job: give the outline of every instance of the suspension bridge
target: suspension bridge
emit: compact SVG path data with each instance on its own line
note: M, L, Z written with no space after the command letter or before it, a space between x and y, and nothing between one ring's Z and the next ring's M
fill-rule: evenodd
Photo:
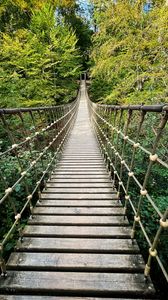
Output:
M92 103L88 98L85 81L83 80L76 100L70 104L55 107L43 108L8 109L0 111L1 122L11 145L0 154L1 158L8 157L12 154L15 164L19 167L15 178L8 180L5 171L1 170L1 183L2 187L0 204L3 217L10 211L11 219L10 225L4 235L0 245L0 261L1 267L0 290L0 299L36 300L48 299L152 299L157 297L150 276L150 272L153 261L157 263L166 281L168 276L164 265L157 250L161 235L165 233L168 226L168 210L161 212L148 192L147 185L152 169L155 164L167 169L167 162L161 159L157 154L157 148L168 118L168 106L164 105L150 106L109 106ZM147 111L150 115L156 113L159 121L157 130L153 142L151 152L140 144L140 137ZM158 222L157 229L153 238L149 235L141 217L143 202L148 202L155 212ZM141 182L137 179L134 169L137 151L142 151L148 158L148 163ZM142 257L139 247L135 239L137 228L141 231L149 247L149 253L145 262ZM7 262L5 258L5 248L14 232L18 233L18 241ZM136 202L130 191L132 182L136 185L139 191ZM26 195L24 199L20 196L21 207L15 203L21 187ZM138 121L136 128L130 129L130 124L135 114ZM126 214L132 212L133 222L129 223ZM19 124L14 133L12 125L16 119ZM26 226L23 220L30 214ZM131 149L127 160L127 146ZM6 202L11 206L7 210ZM134 132L135 138L130 135ZM27 158L22 154L26 152Z

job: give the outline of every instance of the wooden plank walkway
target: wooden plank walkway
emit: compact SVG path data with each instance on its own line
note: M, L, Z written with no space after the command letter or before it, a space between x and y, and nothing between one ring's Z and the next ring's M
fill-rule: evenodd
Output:
M62 155L61 159L47 184L47 188L43 191L41 200L34 209L34 216L29 221L23 233L23 242L18 244L16 250L11 255L8 262L8 277L0 280L0 300L29 300L65 299L69 300L96 299L150 299L154 297L155 292L151 282L145 283L143 273L144 263L136 243L132 244L130 237L130 228L127 220L123 219L123 209L117 198L116 191L109 176L100 153L97 141L90 126L85 94L85 88L84 83L81 88L81 96L79 110L76 122Z

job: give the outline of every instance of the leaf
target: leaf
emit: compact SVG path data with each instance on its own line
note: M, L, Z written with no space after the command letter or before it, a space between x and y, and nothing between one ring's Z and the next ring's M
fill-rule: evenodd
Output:
M20 191L21 187L20 183L19 185L18 183L15 187L15 191L18 192Z

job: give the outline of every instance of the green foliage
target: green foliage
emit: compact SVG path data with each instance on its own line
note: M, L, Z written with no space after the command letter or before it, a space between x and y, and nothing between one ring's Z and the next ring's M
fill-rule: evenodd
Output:
M168 191L167 187L168 177L168 169L164 166L157 162L155 162L152 167L147 182L146 188L154 204L163 216L168 206ZM140 212L141 222L148 236L148 237L152 244L159 228L159 223L160 217L149 200L149 198L143 197L140 208ZM142 147L151 152L155 138L156 140L157 129L160 123L160 114L156 113L147 113L143 123L138 141ZM135 154L133 171L136 178L142 186L149 164L149 155L140 149L137 149ZM167 263L168 259L168 231L163 229L159 237L157 248L158 253L162 263L168 273L168 267ZM163 294L165 294L165 287L166 285L164 277L160 268L156 260L152 258L152 278L156 284L156 288L163 289ZM167 123L164 130L156 151L160 159L166 163L168 162L167 149L168 125ZM149 245L146 240L140 226L136 225L136 237L142 253L146 262L149 254ZM136 210L138 208L138 204L140 197L140 189L135 180L131 178L130 181L128 193ZM133 140L135 140L137 132L137 128L140 120L140 113L134 111L128 131L128 136ZM129 167L130 165L132 154L132 145L126 143L124 150L124 159ZM130 223L133 224L134 217L134 213L131 205L128 205L128 210L127 212ZM123 173L122 180L125 186L127 185L128 175L128 170L123 167ZM121 138L119 144L119 153L122 153L123 145L123 138ZM117 169L119 173L121 164L118 159ZM122 125L124 129L125 118ZM122 190L122 196L124 196L124 192ZM158 273L160 278L158 281Z
M65 23L69 25L73 30L75 33L77 37L77 47L79 48L81 57L82 59L82 66L83 70L87 70L89 65L89 52L92 45L91 39L93 32L90 25L89 20L83 16L84 17L81 17L82 13L82 9L78 3L80 1L67 1L68 2L75 2L68 6L64 4L66 1L61 1L61 3L58 10L58 23L60 20L59 21L60 17L61 14L64 18Z
M168 22L168 7L159 1L155 1L152 10L146 14L143 10L143 6L146 1L138 1L118 0L116 4L111 1L102 1L97 0L92 1L95 6L95 18L97 26L97 32L95 32L93 40L93 50L91 55L92 63L91 75L92 79L91 89L92 97L97 101L102 101L114 104L119 103L159 103L168 101L168 77L167 72L168 34L167 30ZM102 92L102 82L105 86ZM100 87L98 88L100 82Z
M5 200L1 206L0 231L0 242L4 238L12 226L15 220L14 205L18 214L22 209L26 202L27 191L26 184L29 188L30 194L33 190L35 184L37 180L36 174L38 174L38 177L42 176L42 172L43 170L42 165L38 164L36 170L30 171L27 175L25 180L16 185L14 191L10 197ZM1 166L0 171L5 179L8 186L12 186L20 177L20 166L16 157L16 156L9 155L7 156L1 157ZM5 245L4 252L4 256L8 258L8 256L15 245L19 237L19 232L25 225L28 218L30 214L29 205L25 210L22 216L21 222L17 225L15 230L11 233L10 237ZM24 151L19 157L23 168L26 169L28 162L32 159L32 155L36 156L39 152L37 150L33 150L31 155L29 151ZM0 197L2 197L4 193L5 186L1 175L0 180ZM44 156L43 164L48 163L49 158ZM36 203L37 196L36 194L33 199Z
M77 44L78 41L75 34L69 26L62 19L61 23L56 22L55 7L44 2L41 8L38 9L37 1L33 8L26 6L26 10L28 9L31 13L29 22L25 22L25 26L21 26L18 22L16 27L11 26L12 30L5 30L1 33L0 40L1 45L0 54L0 107L32 106L56 104L60 102L67 102L76 96L77 80L79 77L81 61ZM13 6L22 11L25 8L17 3ZM7 7L4 4L4 9Z
M149 254L150 243L152 244L160 227L160 217L166 212L168 205L168 191L167 187L168 177L168 168L166 167L168 162L168 151L167 147L168 133L168 122L165 126L159 140L156 138L159 132L160 124L163 123L163 116L166 121L166 115L160 113L148 112L145 114L139 135L137 136L139 124L142 120L142 112L134 109L130 115L129 110L113 110L107 106L101 106L97 105L96 111L100 114L102 118L97 117L97 121L103 131L98 130L101 140L105 147L102 147L106 161L112 174L112 178L115 179L115 186L119 189L121 202L125 207L125 200L126 187L128 188L127 193L130 197L130 202L127 206L127 216L132 227L134 220L135 212L140 207L139 215L141 223L136 223L135 237L140 247L141 252L145 259L146 264ZM151 275L157 289L162 293L159 299L165 299L165 295L167 290L167 283L160 267L156 259L152 257ZM168 272L168 232L165 227L159 235L158 244L154 246L157 249L159 257L166 271ZM154 162L150 168L150 173L146 176L150 161L149 156L153 148L155 140L157 139L155 151L159 157L158 161ZM148 192L147 197L140 198L140 191L145 183L144 187ZM140 147L136 148L135 153L133 145L134 141L140 143ZM129 176L130 167L133 172L135 177ZM113 174L113 164L117 171L118 175ZM127 131L126 129L128 118L131 117ZM128 135L129 139L124 143L124 136ZM142 229L141 224L148 237L146 238ZM111 142L111 145L105 137L105 134ZM120 180L125 188L118 184ZM109 156L111 158L112 166L110 164ZM122 159L125 164L120 164ZM111 124L112 126L107 125L107 122ZM121 132L115 129L120 128Z

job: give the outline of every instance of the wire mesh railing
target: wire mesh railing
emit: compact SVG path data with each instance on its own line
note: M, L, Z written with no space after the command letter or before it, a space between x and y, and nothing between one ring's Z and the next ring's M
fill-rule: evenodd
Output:
M148 249L148 254L146 257L146 264L144 272L146 279L153 267L152 261L159 266L167 281L168 281L168 231L168 191L167 187L168 173L168 150L167 146L168 138L168 105L154 105L148 106L138 105L118 106L97 104L92 102L88 98L88 104L92 123L111 176L117 189L118 197L122 202L124 215L129 217L132 227L130 235L133 242L136 235L139 237L139 241L145 245Z
M69 104L50 107L13 109L0 109L0 156L1 160L0 169L0 239L0 258L1 276L6 276L6 266L4 257L13 245L16 238L15 234L22 239L22 229L29 215L33 218L33 208L38 199L40 201L41 190L45 187L47 179L50 177L55 164L58 159L65 141L73 125L77 111L79 94L76 100Z

